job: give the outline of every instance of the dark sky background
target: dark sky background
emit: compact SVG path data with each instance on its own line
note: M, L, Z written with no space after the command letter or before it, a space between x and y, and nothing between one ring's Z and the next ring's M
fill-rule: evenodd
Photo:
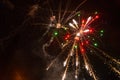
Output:
M42 21L38 19L42 17L37 14L38 18L37 18L33 15L31 18L28 14L31 9L31 6L36 5L43 6L43 5L45 1L40 0L39 2L36 0L1 0L0 3L0 80L60 80L61 77L60 70L62 71L61 67L55 67L60 65L61 64L56 64L56 65L50 72L46 72L45 69L49 62L50 62L49 59L45 58L42 51L41 47L42 45L39 41L39 40L41 36L45 31L45 27L44 29L38 26L33 26L32 23ZM96 11L100 12L100 15L102 22L103 25L100 25L105 29L105 33L103 38L104 50L110 55L117 58L118 59L120 59L120 51L119 47L120 43L120 22L119 18L120 14L120 1L118 0L88 0L84 5L80 7L80 10L83 10L89 12ZM95 63L99 60L93 59L94 62L97 67L96 71L100 77L100 80L119 80L119 78L105 65L104 66L100 59L98 63ZM76 0L75 4L77 4L80 0ZM79 79L81 80L85 80L86 79ZM56 3L58 1L56 0L55 0ZM41 13L40 15L43 14L45 13ZM68 80L72 80L70 79L65 79ZM42 42L44 43L46 40ZM89 78L86 80L90 80ZM54 1L54 0L53 0L52 4Z

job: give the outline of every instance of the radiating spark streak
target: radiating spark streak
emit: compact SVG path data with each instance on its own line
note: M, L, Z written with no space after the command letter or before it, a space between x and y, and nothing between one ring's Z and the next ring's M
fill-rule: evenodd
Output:
M78 24L74 18L73 21L73 22L77 28L79 28L78 25Z
M103 53L104 57L106 57L117 64L118 65L120 65L120 62L108 55L103 51L100 49L93 46L92 47L96 49L102 53ZM120 70L119 70L115 67L113 67L111 63L108 63L106 62L107 65L111 67L111 69L119 75L120 75Z
M61 53L53 60L51 62L46 69L47 70L51 69L50 68L55 62L60 55L62 55L62 53L63 53L65 49L63 49Z
M66 67L66 69L62 77L62 80L65 80L68 67Z
M115 59L112 57L108 55L103 51L100 49L93 46L92 47L96 49L102 53L103 53L103 55L111 60L116 63L120 65L120 62Z
M63 72L62 80L65 80L67 71L68 69L68 65L70 60L70 56L68 56L67 63L64 73Z
M70 16L66 19L64 23L67 23L68 21L79 13L79 11L74 14Z
M75 29L77 28L71 23L69 23L69 27L70 26Z
M70 54L72 57L74 52L74 47L76 42L75 40L74 42L71 49Z
M78 77L76 74L75 76L76 80ZM77 72L76 73L77 75Z
M48 55L45 49L45 48L50 46L53 41L54 37L51 37L50 41L49 42L44 44L43 47L43 51L46 57Z
M64 62L64 68L68 63L68 61L70 57L70 56L69 54Z
M79 61L80 63L78 55L78 51L77 50L79 49L76 49L76 64L75 77L77 80L78 76L78 71Z
M74 63L72 64L75 65L75 75L74 75L76 79L78 78L80 61L78 53L80 51L76 51L79 49L75 49L75 44L76 46L79 42L80 44L81 45L79 47L81 51L84 63L84 67L88 73L94 80L98 80L98 79L93 68L92 67L92 63L91 65L87 55L86 54L84 47L84 44L82 46L81 43L83 43L83 41L87 40L88 38L86 39L86 35L88 34L85 34L90 32L89 24L90 24L97 18L95 17L91 17L91 16L87 18L87 21L84 21L82 24L82 26L78 25L77 21L74 19L72 19L72 23L69 23L69 27L70 25L71 29L72 27L75 33L72 34L74 34L71 39L75 38L73 39L75 40L71 40L69 41L68 39L69 42L66 41L62 46L62 48L60 42L56 36L56 38L63 52L64 49L65 51L65 47L66 49L68 45L69 47L69 43L72 42L70 46L71 48L67 56L67 57L63 63L63 67L65 67L65 70L62 76L62 80L65 80L67 73L68 68L71 60L71 58ZM77 15L78 12L76 12L81 5L87 1L88 0L84 0L83 2L78 5L74 11L73 10L69 16L68 14L68 16L65 21L66 22L62 22L62 21L67 12L67 5L65 10L62 16L62 12L61 7L62 5L60 0L59 11L58 16L59 17L55 19L58 19L57 22L57 23L54 24L59 26L55 26L57 27L56 28L60 27L60 28L64 28L62 26L63 26L65 26L67 22L72 18ZM111 59L109 60L118 64L119 63L120 65L120 62L115 59L114 59L105 53L101 50L102 54L100 54L102 55L98 54L104 61L104 58L108 58ZM50 64L46 69L46 70L50 70L49 69L57 59L62 53L60 53ZM111 67L113 70L114 71L119 74L120 74L120 71L116 68L112 66ZM51 43L51 39L50 42L45 44L43 47L48 47ZM109 64L109 61L105 63L107 64L108 66L109 65L108 62ZM61 27L61 23L62 23L62 25ZM75 58L75 59L73 58L74 56ZM111 66L112 63L110 63ZM91 49L94 50L96 49ZM60 25L57 25L59 24L60 24ZM63 25L64 23L65 25ZM100 51L99 49L98 51ZM86 49L86 46L85 47Z
M66 66L67 62L67 60L65 60L63 64L64 68Z
M88 18L84 26L86 27L91 20L93 18L91 16L89 17Z
M103 61L105 60L104 57L98 54L96 54L97 53L93 48L90 47L90 46L87 46L88 49L92 50L90 51L93 54L99 57L100 59L102 59ZM91 51L92 51L92 52Z
M79 63L78 51L78 49L74 49L76 50L76 67L78 67ZM77 45L76 42L75 45Z
M120 70L119 70L115 67L112 66L112 64L105 61L105 65L106 64L115 72L119 75L120 75ZM104 61L105 58L103 56L96 54L96 55ZM90 48L90 49L96 51L94 49ZM116 59L112 59L115 60L116 63ZM118 62L118 64L119 64L119 63Z
M47 68L46 69L46 70L50 70L49 69L55 62L59 56L63 54L63 53L66 49L67 47L66 46L71 42L67 42L69 43L62 49L61 53L59 53L59 55L53 60L51 62Z
M55 37L61 49L62 49L62 46L60 42L57 37Z
M66 23L75 12L76 14L76 12L80 6L81 6L88 0L85 0L79 4L75 9L68 17L66 21Z
M96 18L92 18L92 16L88 23L83 26L87 26L93 22Z
M95 19L94 18L90 20L92 21L90 21L85 25L87 26L92 23Z
M70 54L68 54L68 56L65 61L66 62L66 66L65 64L66 68L63 74L62 80L65 80L66 75L68 68L69 63L71 56L70 55L73 50L75 43L76 42L74 42L70 52Z
M79 63L78 53L76 53L76 67L78 67Z
M74 50L73 51L75 43L75 42L74 42L70 51L70 52L67 57L63 64L65 67L67 63L68 65L68 61L70 57L71 55L72 57Z
M87 29L82 32L85 32L86 33L90 31L91 30Z
M90 20L91 22L92 17L91 16L89 17L88 18L86 22L86 25Z
M91 66L90 67L90 63L89 65L87 61L86 65L86 69L90 72L88 73L95 79L93 80L97 80L97 78Z
M88 71L89 70L88 65L86 63L85 67Z
M118 70L110 64L109 64L113 71L117 73L119 76L120 74L120 70Z
M49 0L47 0L48 5L50 9L51 14L53 17L53 11L50 5Z
M61 2L60 0L59 10L58 21L58 23L62 23L60 22L61 20L60 21L61 15Z
M39 41L40 43L41 41L46 34L48 34L48 33L50 30L49 26L46 31L41 37Z
M69 53L65 61L64 62L64 67L68 65L70 58L71 57Z
M62 46L61 50L62 49L63 49L67 46L72 43L72 41L68 41L64 44L61 44Z
M68 0L67 1L67 2L64 13L63 14L60 22L62 22L64 18L64 17L66 14L69 6L68 6L70 1Z
M84 53L82 53L83 58L85 65L86 68L89 72L90 76L91 76L95 79L93 80L97 80L97 78L89 62L87 61L89 60L86 54ZM82 48L81 46L80 48Z
M74 42L71 49L69 54L68 55L68 56L64 62L64 68L66 65L66 68L62 78L62 80L64 80L66 76L66 73L67 71L70 58L70 56L72 56L74 51L74 47L76 43L76 41L74 41ZM76 64L75 77L77 80L78 76L78 66L79 64L78 61L79 63L78 58L78 54L76 50Z
M64 45L63 43L61 49L65 49L63 48L66 47L69 43L70 42L66 42Z
M118 64L120 65L120 62L113 58L112 60Z
M29 16L34 17L37 10L40 8L38 4L34 5L30 8L30 10L28 14Z
M56 60L55 58L49 65L46 69L46 70L50 70L49 69L53 64Z

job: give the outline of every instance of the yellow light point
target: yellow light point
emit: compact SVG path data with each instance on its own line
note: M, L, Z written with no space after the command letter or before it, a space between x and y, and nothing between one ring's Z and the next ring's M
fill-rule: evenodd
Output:
M79 33L82 34L83 34L83 30L81 28Z
M55 16L51 16L50 19L52 21L53 21L57 18Z
M61 28L61 24L59 23L57 23L56 26L56 28Z
M76 45L74 47L76 50L78 46Z
M65 30L66 30L69 29L63 26L61 27Z
M95 10L95 14L98 14L97 10L96 12Z

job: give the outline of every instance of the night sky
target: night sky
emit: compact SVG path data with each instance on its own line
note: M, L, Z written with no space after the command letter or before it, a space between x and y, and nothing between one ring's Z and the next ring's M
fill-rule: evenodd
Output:
M45 32L46 28L43 28L43 26L37 26L32 24L40 22L42 23L46 18L46 21L48 21L46 17L47 13L44 13L44 11L42 7L44 6L44 9L48 10L49 8L45 7L44 5L46 5L45 0L1 0L0 3L0 80L61 80L61 74L60 74L63 69L61 68L62 62L58 59L56 63L60 63L55 65L48 73L45 69L48 64L53 59L47 58L45 57L42 50L42 45L46 42L48 38L46 38L41 42L39 42L39 40L44 32ZM120 43L120 19L119 21L120 15L120 1L118 0L89 0L78 9L81 10L85 12L92 12L96 11L100 12L100 21L101 19L100 25L105 31L104 35L102 39L104 45L103 50L109 54L110 55L118 59L120 59L120 51L119 47ZM94 58L89 58L92 60L98 74L98 77L102 80L119 80L118 76L109 69L108 66L104 65L102 61L98 59L96 61L96 57L92 57ZM33 5L35 5L40 6L38 12L37 10L34 14L30 14ZM51 54L54 58L56 56L57 52L58 51L53 51L56 47L57 46L53 46L51 49L50 56ZM52 4L55 8L54 9L58 7L58 0L50 0ZM86 74L86 73L85 72L84 77L88 77L87 79L79 79L82 80L91 80ZM80 0L74 0L74 5L82 1ZM73 75L71 71L68 75L68 76ZM72 78L68 79L65 80L73 80Z

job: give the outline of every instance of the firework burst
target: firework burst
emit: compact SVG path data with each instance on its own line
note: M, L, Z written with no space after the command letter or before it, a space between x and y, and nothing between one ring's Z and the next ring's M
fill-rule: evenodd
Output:
M47 30L46 31L42 36L40 40L41 41L44 37L45 35L50 34L50 39L42 46L44 54L50 57L49 53L45 50L56 40L57 41L60 48L61 48L61 52L58 55L49 65L46 69L47 70L49 70L51 66L54 66L57 59L62 55L64 55L65 51L67 51L68 52L63 62L64 72L63 72L61 80L65 80L69 68L73 68L74 72L74 75L75 79L78 79L80 74L82 74L80 70L85 69L86 71L92 79L97 80L98 80L98 78L92 64L91 64L90 60L88 56L89 54L93 54L99 57L108 67L120 76L120 71L119 66L120 68L120 61L113 58L100 49L99 50L98 44L95 40L99 40L99 37L103 36L104 30L97 30L97 28L92 24L96 23L99 18L99 16L97 12L95 12L95 14L84 18L84 19L82 18L79 10L78 10L80 7L82 5L87 1L85 0L79 4L73 11L69 11L68 8L68 3L65 5L67 5L65 9L64 10L60 9L62 8L62 3L60 0L59 10L52 10L51 5L50 7L50 3L48 0L47 2L49 5L51 15L49 17L49 21L51 21L47 24L42 24L44 23L40 24L43 25L47 26ZM54 14L59 14L56 16L52 14ZM45 10L47 10L46 8ZM100 31L100 35L99 33ZM52 30L53 29L55 30Z

